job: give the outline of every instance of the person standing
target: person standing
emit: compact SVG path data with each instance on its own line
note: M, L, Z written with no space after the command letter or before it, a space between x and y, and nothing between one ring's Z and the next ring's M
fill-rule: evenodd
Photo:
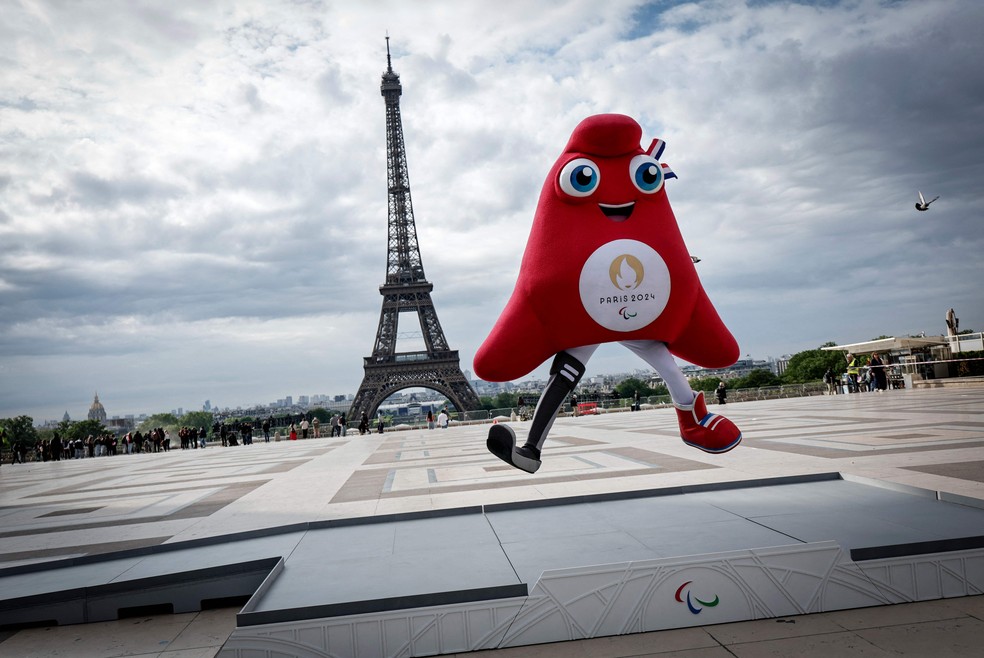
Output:
M300 424L301 432L301 439L307 439L308 437L309 423L306 417L302 419Z
M447 429L448 427L449 418L446 412L446 410L442 409L438 416L437 421L441 429Z
M859 393L859 383L858 379L859 371L859 365L854 355L850 353L846 354L848 383L848 393Z
M873 353L869 361L869 367L873 380L873 391L882 392L887 389L887 377L885 365L878 353Z
M726 404L727 390L725 382L721 381L718 386L716 390L716 394L719 404Z
M578 400L576 394L572 393L570 397L570 401L572 413L572 416L577 417L578 415Z
M320 422L319 417L315 416L312 422L313 430L313 438L320 438Z
M270 437L271 417L269 417L262 422L262 430L264 434L264 442L270 442Z
M297 439L297 434L296 429L293 423L291 423L289 427L289 440L294 441L298 440Z
M427 426L429 430L433 430L435 426L433 411L429 409L427 413Z

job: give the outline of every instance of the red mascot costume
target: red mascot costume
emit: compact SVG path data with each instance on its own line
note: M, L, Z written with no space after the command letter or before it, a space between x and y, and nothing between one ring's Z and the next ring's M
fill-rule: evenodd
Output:
M636 121L624 115L608 114L589 117L576 127L565 150L550 171L542 190L515 289L501 316L475 356L475 374L488 381L508 381L522 377L553 356L550 379L536 407L525 445L518 445L513 430L506 424L493 424L486 444L491 452L509 464L533 474L540 466L542 446L559 409L583 376L589 358L600 343L620 342L652 366L667 384L677 412L682 438L686 444L714 454L731 450L741 441L741 432L730 420L707 411L702 393L694 393L672 357L676 356L703 367L718 368L733 364L740 353L736 341L720 319L702 287L662 185L666 178L675 177L667 165L658 162L665 144L654 139L647 152L639 146L643 131Z

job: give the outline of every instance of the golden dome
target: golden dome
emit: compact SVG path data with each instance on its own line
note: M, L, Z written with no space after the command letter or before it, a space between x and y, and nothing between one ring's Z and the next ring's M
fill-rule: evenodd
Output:
M98 394L96 393L92 404L87 415L89 420L106 420L107 416L105 409L101 402L99 401Z

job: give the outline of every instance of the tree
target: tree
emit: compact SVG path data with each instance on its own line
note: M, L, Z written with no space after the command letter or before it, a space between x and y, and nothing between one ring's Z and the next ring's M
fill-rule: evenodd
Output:
M138 431L145 433L156 428L160 427L168 429L176 429L179 424L178 418L174 414L168 413L158 413L149 417L138 426Z
M518 406L518 394L505 392L500 392L495 397L485 396L480 397L480 408L489 411L499 409L513 408ZM533 396L525 395L524 397L528 400Z
M653 389L646 383L636 378L628 378L617 384L615 389L620 398L633 398L637 391L641 397L647 397L653 394Z
M843 351L835 350L831 351L819 349L802 351L792 356L782 377L782 381L786 383L801 383L822 380L824 374L828 368L832 370L834 374L841 374L847 369ZM821 347L834 346L834 343L827 343Z
M312 420L316 417L322 424L330 422L332 416L331 412L321 407L317 407L310 410L309 414L312 416Z
M214 416L211 412L203 411L193 411L184 414L180 420L182 425L188 427L197 429L204 427L208 432L214 422Z
M84 440L90 436L98 436L103 434L108 431L99 420L87 420L75 422L69 422L65 433L61 436L62 440Z
M696 378L689 381L692 390L708 392L714 391L722 380L718 377L706 377L702 378Z
M33 418L29 416L24 415L13 418L0 419L0 425L3 429L1 433L5 440L0 440L0 448L5 441L8 446L12 446L19 441L23 442L25 448L33 447L38 439L37 431L33 424Z
M754 369L745 377L741 379L740 388L756 388L770 386L775 386L781 383L779 378L769 370L763 369Z
M495 406L493 408L503 409L504 408L511 408L517 406L518 395L506 392L498 393L493 401Z

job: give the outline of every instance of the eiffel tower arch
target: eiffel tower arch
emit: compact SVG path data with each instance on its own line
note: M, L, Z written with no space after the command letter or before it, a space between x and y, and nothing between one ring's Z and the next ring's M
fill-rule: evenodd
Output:
M392 69L387 36L387 69L382 76L381 93L385 100L386 114L388 198L388 239L386 279L379 289L383 299L379 323L372 355L364 359L364 377L350 410L350 418L359 418L364 411L371 417L386 398L399 390L416 387L432 389L444 395L460 411L477 409L481 403L461 370L458 352L450 348L441 326L431 298L432 284L426 280L420 254L413 214L399 99L403 89L398 75ZM425 349L406 352L397 352L397 339L401 315L416 315Z

